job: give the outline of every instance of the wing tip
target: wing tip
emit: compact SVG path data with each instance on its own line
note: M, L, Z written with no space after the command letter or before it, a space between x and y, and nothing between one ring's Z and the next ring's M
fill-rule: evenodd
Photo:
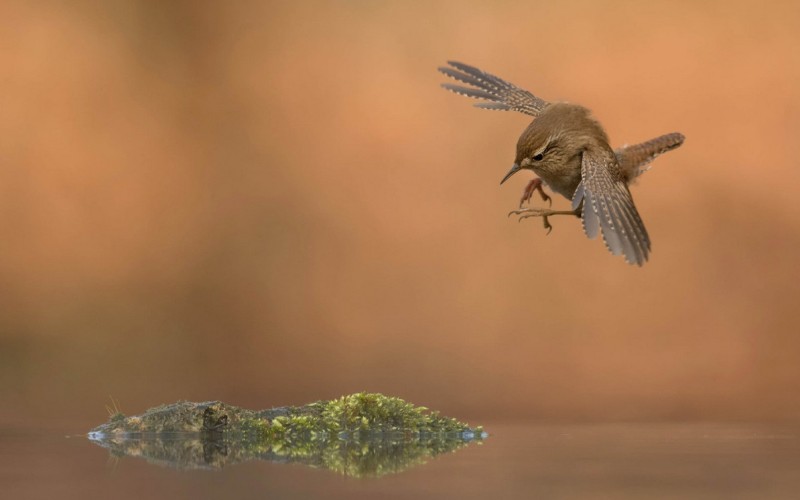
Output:
M629 258L628 254L625 257L626 262L631 265L634 265L638 267L642 267L648 261L649 257L649 253L644 253L641 257L637 256L636 258Z

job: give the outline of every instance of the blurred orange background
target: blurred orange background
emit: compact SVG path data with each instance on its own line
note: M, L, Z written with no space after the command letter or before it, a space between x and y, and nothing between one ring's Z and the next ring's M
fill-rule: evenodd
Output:
M800 293L797 135L800 130L800 5L796 2L366 2L204 2L84 1L67 3L11 0L0 3L0 418L73 418L100 424L111 395L127 414L179 399L217 399L254 408L303 403L366 389L396 395L465 420L790 419L800 417ZM678 130L688 137L683 147L660 158L632 190L653 241L652 260L640 270L584 237L578 220L556 218L549 237L538 220L507 220L530 173L498 186L514 158L515 142L529 120L525 115L473 109L470 100L444 92L436 68L450 58L478 66L550 100L566 100L590 107L617 147Z

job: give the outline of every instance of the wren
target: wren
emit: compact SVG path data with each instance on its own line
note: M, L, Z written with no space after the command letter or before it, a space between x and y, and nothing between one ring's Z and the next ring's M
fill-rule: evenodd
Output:
M474 106L485 109L517 111L535 117L518 139L514 164L502 180L501 184L520 170L531 170L538 176L528 183L520 201L520 208L508 214L519 215L521 220L528 217L541 217L548 232L552 229L548 217L555 215L573 215L581 218L585 234L593 240L600 232L607 247L613 255L623 254L627 262L641 266L647 261L651 248L650 238L632 199L629 186L636 178L648 169L650 164L657 156L680 146L685 141L681 133L669 133L639 144L612 149L605 131L585 107L570 103L548 102L498 77L462 63L448 61L449 67L440 67L438 71L470 87L446 83L441 86L460 95L483 100ZM543 189L543 185L572 201L570 210L555 210L523 207L536 190L544 201L551 201Z

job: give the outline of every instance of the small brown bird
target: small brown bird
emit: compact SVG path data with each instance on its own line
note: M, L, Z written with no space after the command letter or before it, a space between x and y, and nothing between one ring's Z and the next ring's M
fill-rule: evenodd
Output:
M567 214L581 217L585 234L592 240L601 231L605 244L613 255L623 254L627 262L641 266L647 260L651 247L650 239L633 201L628 187L630 183L649 168L649 163L659 155L678 147L685 141L681 133L670 133L642 143L613 150L601 125L591 117L588 109L578 105L566 103L550 103L500 78L465 64L448 61L449 67L439 67L440 72L471 87L442 83L444 88L458 94L487 101L474 104L480 108L498 110L515 110L535 117L518 140L515 162L500 184L522 169L532 170L537 176L525 188L520 203L520 209L510 212L523 218L541 216L548 231L552 229L547 216ZM522 208L536 190L545 202L551 199L542 189L543 184L572 201L572 211L529 208Z

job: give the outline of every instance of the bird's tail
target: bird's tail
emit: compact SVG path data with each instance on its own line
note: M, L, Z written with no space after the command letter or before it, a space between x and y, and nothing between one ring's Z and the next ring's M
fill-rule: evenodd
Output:
M642 143L621 147L615 150L615 154L622 170L625 174L629 182L636 178L650 168L650 163L658 156L682 145L685 139L684 135L676 132L663 135Z

